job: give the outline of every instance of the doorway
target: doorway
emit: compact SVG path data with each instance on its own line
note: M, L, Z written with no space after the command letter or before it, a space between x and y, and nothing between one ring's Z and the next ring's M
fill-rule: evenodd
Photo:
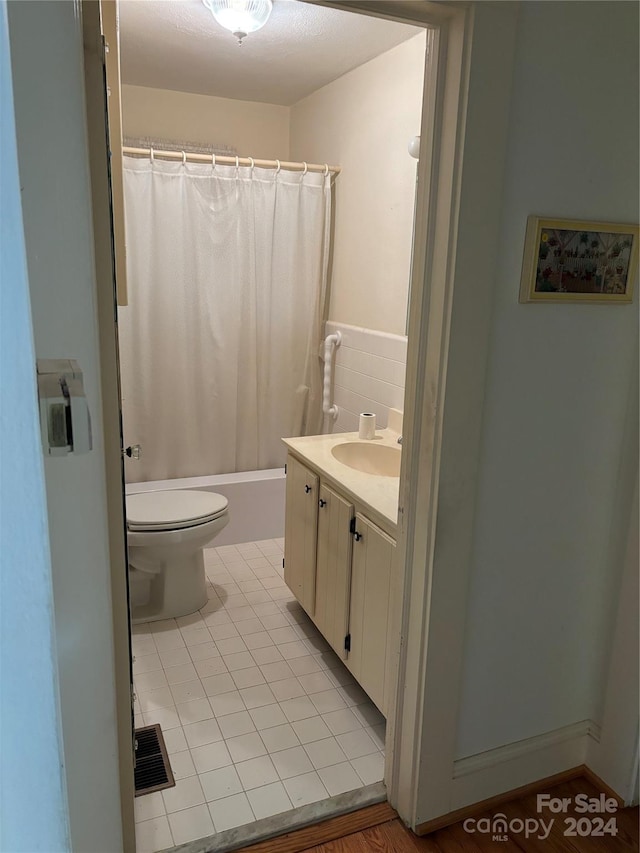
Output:
M406 149L420 133L427 35L423 29L306 5L276 4L271 25L238 50L199 6L188 11L207 25L208 56L220 54L225 61L209 69L213 80L226 74L232 81L205 94L176 92L190 85L186 72L198 77L200 43L190 27L187 37L163 40L161 64L156 63L152 29L173 18L172 3L158 7L120 2L120 45L128 300L118 308L125 445L142 445L142 459L125 459L128 503L187 488L228 497L230 524L204 549L208 599L197 612L176 618L155 618L138 581L131 589L136 726L161 724L177 786L135 799L139 850L160 848L222 833L278 815L281 825L302 817L293 811L341 797L341 807L384 798L385 719L336 652L318 630L318 616L304 611L283 579L283 523L254 533L254 523L267 524L264 502L243 492L283 487L282 470L286 457L281 437L357 431L357 411L375 411L379 429L387 429L388 407L402 409L405 339L416 165ZM339 416L319 418L319 345L325 335L340 332L343 342L336 356L334 394ZM303 61L259 73L259 65L290 32L296 36L285 50ZM301 410L296 389L308 386L317 406ZM347 43L359 46L344 68L337 64ZM129 552L130 578L137 568L137 545ZM311 360L310 375L288 373ZM302 89L299 81L308 68L318 69ZM298 44L307 29L317 33L309 43ZM284 511L283 492L270 499ZM314 304L325 316L306 316ZM180 61L169 76L174 50ZM327 54L319 65L309 53Z
M417 286L413 288L412 300L422 308L421 304L423 291L422 282L424 278L425 260L425 253L424 248L417 251L414 260L413 273L415 282L416 270L420 279ZM421 163L422 181L422 190L419 194L418 205L418 221L422 218L422 228L426 221L426 211L428 204L428 182L425 177L429 174L429 163ZM428 90L429 94L428 105L423 122L423 134L425 128L429 129L430 125L437 110L441 108L435 96L436 88L436 82L432 79L429 83ZM397 768L393 769L393 763L389 770L389 762L387 776L390 786L394 786L394 776L397 776ZM409 503L401 499L401 508L403 512L410 509ZM433 146L430 142L426 149L430 159L433 155ZM430 56L432 62L437 53L435 49L436 41L432 41L434 49ZM414 397L408 404L407 411L418 402ZM410 429L405 431L409 437L409 448L411 438ZM404 495L406 491L407 484L405 475L404 480ZM406 532L403 524L401 538L405 536ZM392 734L391 744L393 748L395 734ZM413 357L415 361L419 356L416 348L416 353ZM393 719L390 732L394 733ZM412 316L415 318L415 308ZM423 317L420 322L424 321Z

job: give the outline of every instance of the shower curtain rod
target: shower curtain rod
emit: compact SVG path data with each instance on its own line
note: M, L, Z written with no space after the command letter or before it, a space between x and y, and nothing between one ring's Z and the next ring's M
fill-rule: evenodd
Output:
M182 160L186 162L207 163L214 165L248 166L262 168L292 171L317 172L336 175L340 173L342 167L323 164L315 164L303 162L294 162L256 159L249 157L241 157L222 155L194 153L186 152L124 146L122 150L124 155L143 157L158 157L164 159Z

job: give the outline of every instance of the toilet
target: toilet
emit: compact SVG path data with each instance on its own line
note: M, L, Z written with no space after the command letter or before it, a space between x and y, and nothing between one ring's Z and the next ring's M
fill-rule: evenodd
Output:
M127 495L126 500L127 532L131 613L133 623L179 617L199 610L207 601L206 581L204 567L203 548L219 534L229 521L228 502L224 496L210 492L187 490L170 490Z

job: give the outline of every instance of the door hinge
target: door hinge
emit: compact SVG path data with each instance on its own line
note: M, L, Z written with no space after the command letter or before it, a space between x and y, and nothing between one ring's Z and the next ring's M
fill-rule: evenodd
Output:
M282 564L283 569L285 566L285 560L283 557Z
M285 462L284 468L284 472L286 476L287 470L287 464Z
M351 650L351 637L350 633L345 636L344 647L345 651L350 652Z
M135 707L136 695L133 684L130 685L131 709L132 718L131 716L133 751L133 765L135 770L137 764L137 757L138 741L136 736L135 723Z

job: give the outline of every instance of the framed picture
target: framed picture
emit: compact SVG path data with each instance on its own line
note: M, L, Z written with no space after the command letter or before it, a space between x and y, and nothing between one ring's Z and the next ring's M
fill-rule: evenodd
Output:
M550 219L530 216L527 223L520 297L520 302L632 302L634 280L637 274L639 227L634 225Z

